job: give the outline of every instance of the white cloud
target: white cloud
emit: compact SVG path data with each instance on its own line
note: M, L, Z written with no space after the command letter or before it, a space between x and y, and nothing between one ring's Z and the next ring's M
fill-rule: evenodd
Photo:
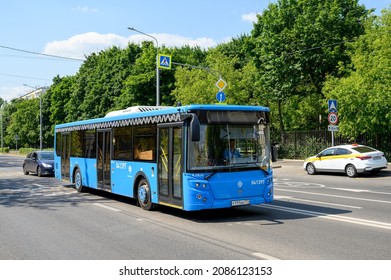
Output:
M241 17L243 21L252 22L257 22L258 18L257 20L257 14L259 13L252 12L254 13L243 14Z
M160 34L150 34L158 40L159 46L163 45L167 47L179 47L187 45L194 47L198 46L201 48L205 49L216 46L217 42L211 38L203 37L199 38L195 38L185 37L179 35L173 34L162 33ZM127 39L132 42L138 43L145 40L152 40L152 38L149 38L144 35L137 34L131 36Z
M74 58L83 59L85 55L88 55L94 52L98 52L113 46L126 47L129 42L140 44L143 41L150 40L155 43L155 40L145 35L139 34L132 35L126 38L122 36L111 33L106 34L102 34L95 32L89 32L87 33L79 34L62 41L55 41L47 43L44 49L44 53L54 55ZM217 42L213 39L204 37L200 38L195 38L184 37L179 35L162 33L163 34L149 34L156 38L160 47L164 45L168 47L180 47L186 45L193 46L198 46L205 49L216 46Z
M99 11L98 10L94 8L90 8L85 6L79 6L76 8L73 9L80 12L88 13L91 12L91 13L95 13Z
M94 52L98 52L101 50L106 49L110 47L115 45L120 46L126 45L126 39L118 35L110 33L108 34L101 34L94 32L87 32L89 33L80 34L73 36L68 39L60 41L55 41L47 43L44 49L44 53L47 54L62 56L67 57L83 59L84 55L88 55Z
M27 93L32 90L28 90L25 86L1 86L0 89L0 97L4 100L10 101L15 98L17 98Z

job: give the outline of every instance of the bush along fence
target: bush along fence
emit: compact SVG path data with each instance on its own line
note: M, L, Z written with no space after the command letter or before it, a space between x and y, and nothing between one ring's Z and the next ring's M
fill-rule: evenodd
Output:
M307 157L315 155L324 149L332 145L332 139L331 132L326 130L315 130L311 131L298 131L286 132L284 144L274 140L274 144L277 151L277 159L304 159ZM361 144L373 147L383 152L390 163L391 161L391 132L386 133L376 134L365 134L356 139L341 136L339 133L334 133L334 145L352 144L353 143Z

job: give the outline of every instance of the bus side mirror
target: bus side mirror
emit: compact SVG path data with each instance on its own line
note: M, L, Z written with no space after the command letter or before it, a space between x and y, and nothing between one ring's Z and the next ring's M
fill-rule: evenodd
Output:
M200 141L200 123L198 117L193 113L183 113L185 114L181 114L181 120L184 121L191 117L192 119L190 122L190 129L191 141L195 142Z
M194 114L192 114L192 119L190 123L190 131L191 139L193 142L197 142L200 141L200 123L198 117Z

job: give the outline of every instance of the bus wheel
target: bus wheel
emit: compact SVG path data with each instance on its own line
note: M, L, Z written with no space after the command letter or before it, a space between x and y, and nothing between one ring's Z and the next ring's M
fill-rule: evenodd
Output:
M138 202L141 208L145 210L151 210L153 205L153 204L151 201L151 194L150 187L146 179L141 179L138 185L137 192Z
M82 192L83 190L82 180L82 176L80 170L78 169L76 169L74 177L75 188L78 192Z

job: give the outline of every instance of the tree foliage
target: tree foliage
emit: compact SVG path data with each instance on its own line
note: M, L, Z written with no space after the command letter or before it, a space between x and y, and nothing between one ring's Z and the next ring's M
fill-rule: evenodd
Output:
M373 19L367 25L365 34L359 38L356 42L350 44L351 48L348 52L352 60L351 66L342 68L340 72L347 72L346 76L342 78L338 78L330 76L325 86L324 91L325 95L331 99L337 99L339 103L340 129L343 134L355 138L364 133L375 133L385 131L390 131L391 125L391 56L391 14L390 10L385 10L382 17Z
M338 65L349 63L349 58L346 53L346 43L363 33L364 27L360 22L364 20L367 15L365 8L359 5L357 0L338 0L334 1L314 0L280 0L269 5L268 9L258 16L258 22L254 26L252 33L255 43L254 59L259 70L259 86L267 98L277 103L279 129L283 134L287 121L283 118L291 114L283 114L284 103L297 95L303 98L309 95L317 95L318 100L323 98L321 90L327 75L337 75ZM288 129L291 124L297 125L293 122L288 124Z
M39 100L37 97L36 99L16 100L12 104L10 109L14 110L7 126L6 131L5 141L15 147L18 143L19 147L39 147L40 140L39 135L39 127L40 123L39 116Z
M160 70L160 95L161 105L174 105L179 101L183 104L200 103L215 104L218 89L215 84L221 76L228 84L224 90L229 104L261 105L271 107L272 130L283 134L285 130L306 130L324 128L327 111L327 99L337 99L339 104L340 126L342 132L353 137L366 132L390 131L391 124L390 107L391 44L390 37L390 9L386 10L381 17L374 16L355 0L277 0L259 15L251 34L238 36L230 41L206 50L188 46L168 48L162 45L158 51L152 41L145 41L141 45L131 44L124 48L114 47L87 56L75 76L53 77L53 83L42 99L42 111L44 147L53 146L53 130L55 124L104 116L107 112L137 105L156 105L156 53L171 55L174 63L171 70ZM5 131L5 145L15 147L14 134L20 136L18 147L39 147L39 100L26 100L16 99L3 106L2 114ZM0 105L5 102L0 99Z

